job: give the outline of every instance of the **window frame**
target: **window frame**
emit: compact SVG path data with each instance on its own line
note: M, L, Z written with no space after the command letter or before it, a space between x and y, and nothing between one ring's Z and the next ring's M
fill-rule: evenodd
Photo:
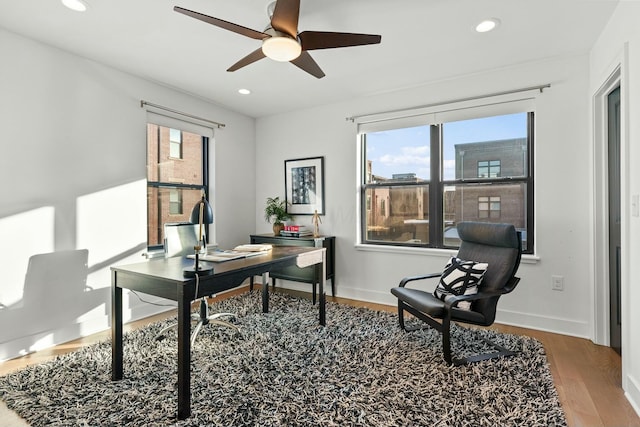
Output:
M457 246L445 245L444 230L444 194L447 186L464 185L523 184L525 189L524 208L527 244L523 254L534 254L534 144L535 113L532 109L528 111L518 111L527 114L527 157L526 172L523 177L464 178L445 180L442 171L444 166L442 128L446 122L436 123L423 123L430 126L430 174L429 181L415 182L368 182L368 177L366 139L367 132L360 132L358 140L360 154L359 211L360 224L359 235L360 244L384 246L429 248L434 249L456 249ZM384 188L391 188L395 186L408 186L423 187L427 189L429 196L429 243L400 242L369 240L367 232L367 194L369 189ZM489 208L487 222L492 222L491 213ZM489 114L478 118L493 116Z

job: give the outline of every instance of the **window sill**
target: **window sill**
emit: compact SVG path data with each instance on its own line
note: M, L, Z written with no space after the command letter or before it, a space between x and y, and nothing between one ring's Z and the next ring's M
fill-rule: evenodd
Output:
M446 249L423 248L386 245L356 244L353 246L360 251L375 252L388 253L409 254L433 256L444 257L449 257L454 255L458 252L456 250ZM521 263L526 264L537 264L540 260L540 256L533 254L523 254L522 256Z

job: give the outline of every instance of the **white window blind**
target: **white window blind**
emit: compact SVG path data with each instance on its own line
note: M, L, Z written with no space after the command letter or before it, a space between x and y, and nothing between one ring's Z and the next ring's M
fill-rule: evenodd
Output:
M212 139L214 135L214 130L209 126L197 123L195 120L186 120L182 118L173 117L168 113L157 111L152 111L149 106L147 109L147 122L149 123L193 133L207 137Z
M458 121L491 116L496 116L535 110L535 104L536 92L496 96L488 98L470 100L415 108L363 116L357 118L358 133L367 133L419 126Z

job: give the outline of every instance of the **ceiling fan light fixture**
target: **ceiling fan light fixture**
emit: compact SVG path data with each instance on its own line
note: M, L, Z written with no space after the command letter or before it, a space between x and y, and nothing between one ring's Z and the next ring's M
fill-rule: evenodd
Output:
M475 28L476 31L482 33L491 31L498 27L500 24L500 20L497 18L490 18L484 20L478 24Z
M276 61L287 62L299 57L302 51L301 45L295 40L289 37L283 36L275 36L264 39L262 43L262 50L265 56Z
M62 4L68 8L75 11L82 12L86 11L88 7L88 5L85 1L81 0L61 0Z

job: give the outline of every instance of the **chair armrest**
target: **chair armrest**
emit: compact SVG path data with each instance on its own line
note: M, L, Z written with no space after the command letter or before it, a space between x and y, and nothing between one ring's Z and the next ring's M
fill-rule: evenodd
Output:
M430 274L415 276L406 277L401 280L399 284L399 287L405 287L406 284L413 281L429 279L437 277L440 277L442 273L430 273Z
M514 276L511 279L505 286L503 289L503 294L506 294L512 292L520 281L520 278Z

